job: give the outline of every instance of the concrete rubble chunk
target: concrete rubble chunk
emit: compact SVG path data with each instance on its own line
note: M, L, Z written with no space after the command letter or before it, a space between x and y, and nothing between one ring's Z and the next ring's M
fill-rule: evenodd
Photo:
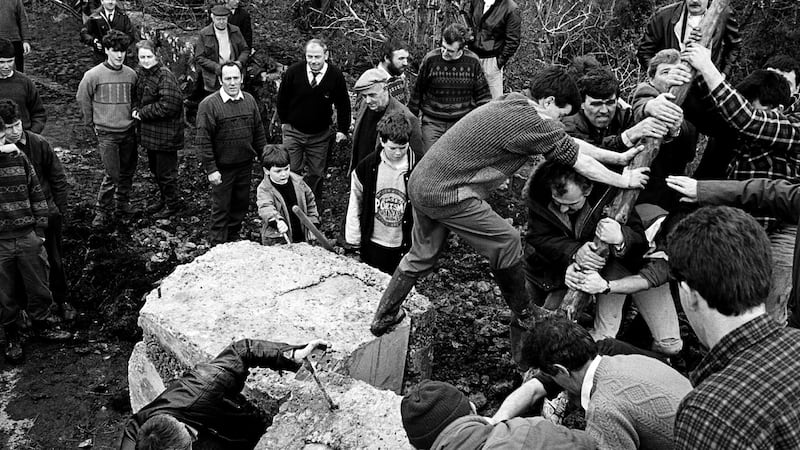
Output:
M333 418L305 420L276 417L274 423L293 423L302 428L296 435L313 432L322 436L329 425L327 441L334 444L331 448L360 448L344 445L356 439L369 444L386 438L394 444L394 434L404 435L399 418L399 404L405 373L417 378L430 378L434 313L429 300L413 291L404 305L409 316L394 331L380 338L370 335L369 325L389 276L361 263L306 244L266 247L253 242L243 241L217 246L188 264L180 266L162 281L160 287L149 294L138 318L147 344L138 343L129 363L132 408L136 410L160 393L159 386L184 370L211 359L233 341L244 338L263 339L294 344L320 337L332 343L330 350L314 361L321 377L334 377L333 398L346 404L350 396L362 396L360 402L370 405L368 415L354 407L336 411ZM325 402L315 383L302 374L279 373L266 369L256 369L251 372L243 394L256 404L269 410L286 401L279 414L292 413L295 400L306 396ZM357 427L366 430L360 435L352 434ZM362 448L402 448L393 445Z

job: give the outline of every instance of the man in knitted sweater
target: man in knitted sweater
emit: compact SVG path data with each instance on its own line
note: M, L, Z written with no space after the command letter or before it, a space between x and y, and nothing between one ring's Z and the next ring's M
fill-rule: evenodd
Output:
M553 378L555 382L571 394L580 398L581 406L586 410L586 432L596 440L600 450L610 450L644 448L669 450L673 448L673 424L679 403L691 389L690 381L659 360L640 355L599 356L595 342L586 330L576 323L562 317L552 317L538 323L523 345L523 356L531 367L535 367Z
M240 63L228 61L221 66L219 76L222 87L219 91L207 97L200 103L197 118L197 132L195 142L201 163L212 186L212 206L209 239L213 244L238 241L243 219L248 210L253 158L261 159L266 138L258 107L252 95L242 91L242 71Z
M454 232L486 258L508 305L526 328L532 325L534 315L526 289L519 231L492 210L485 200L492 191L501 185L536 154L574 167L577 172L592 180L624 188L641 188L647 181L646 169L637 169L620 175L604 167L598 160L615 164L627 164L640 149L619 153L601 149L567 136L557 120L578 107L579 97L576 85L563 70L551 67L535 75L530 84L531 98L518 94L510 94L472 111L444 134L417 165L408 182L408 194L414 209L414 223L411 248L401 261L380 301L371 328L373 334L380 336L403 319L402 303L418 278L430 272L438 259L450 231Z
M11 363L21 362L23 358L22 343L17 323L24 301L19 292L24 292L27 299L27 311L33 322L33 332L40 338L54 340L70 339L71 335L57 328L57 318L51 314L52 296L48 288L47 257L43 244L48 220L48 204L40 186L34 167L22 152L0 152L0 322L5 334L3 349L6 360ZM0 119L0 144L5 144L6 124Z
M422 114L421 121L423 146L425 153L449 129L460 119L477 107L489 102L492 97L481 63L476 55L465 48L468 32L465 26L454 22L442 31L441 48L429 52L423 59L408 105L409 110L415 115Z
M13 44L14 53L13 57L16 65L16 70L24 73L24 55L30 54L31 48L29 41L30 35L27 16L22 0L4 0L0 2L0 38L9 40Z
M277 109L282 125L284 147L288 150L291 158L291 171L300 174L305 167L304 180L313 191L318 205L322 206L323 186L331 138L331 116L335 105L337 122L336 127L335 142L338 143L346 139L351 119L351 105L344 76L338 68L327 62L328 54L327 45L321 39L312 39L305 44L305 62L299 62L289 67L284 74L278 92Z
M137 159L137 144L134 120L131 114L132 108L132 93L137 78L134 70L124 65L125 53L129 45L129 38L123 32L112 30L103 37L102 44L108 59L86 72L81 80L76 96L82 111L84 123L98 138L98 148L105 170L105 174L99 190L96 215L92 223L92 227L99 228L108 226L113 212L126 217L136 212L130 205L130 196Z
M14 48L11 41L0 38L0 98L7 98L12 100L19 106L22 117L23 128L40 134L46 125L46 114L44 106L35 84L19 70L15 70L14 53Z
M67 301L68 287L62 259L62 230L63 218L67 210L67 199L69 186L64 168L52 147L43 137L35 133L23 130L19 109L13 101L6 99L0 99L0 119L7 123L5 140L7 144L12 144L26 155L34 167L48 206L48 225L45 232L45 245L49 266L49 285L55 304L64 318L70 321L76 317L76 311Z

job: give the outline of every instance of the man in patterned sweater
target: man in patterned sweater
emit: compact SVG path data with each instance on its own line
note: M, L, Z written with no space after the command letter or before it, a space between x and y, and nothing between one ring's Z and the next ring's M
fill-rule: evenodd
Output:
M198 109L196 143L201 163L212 186L212 207L209 239L214 244L238 241L242 223L249 204L253 157L261 160L266 138L258 107L252 95L241 90L242 80L242 71L240 63L228 61L220 67L219 77L222 87L219 91L205 98L200 104Z
M692 388L689 380L659 360L641 355L600 356L589 332L576 323L565 318L553 317L538 323L523 345L523 356L529 366L538 368L571 394L580 398L581 406L586 410L586 432L597 441L599 450L608 450L641 448L670 450L673 445L673 423L680 401Z
M620 175L604 167L598 160L614 164L627 164L641 148L621 153L600 149L583 141L570 139L556 120L576 109L580 102L577 86L563 70L551 67L535 75L530 86L531 98L513 93L478 108L463 118L442 136L418 164L408 181L408 195L413 207L412 247L401 261L380 301L371 328L373 334L379 337L404 318L401 305L418 278L430 272L438 259L450 231L454 232L489 260L490 267L508 305L524 327L531 327L534 316L527 294L519 231L493 211L485 200L492 191L501 185L533 156L540 155L573 167L579 173L592 180L624 188L640 188L647 182L646 169L637 169Z
M482 66L477 56L469 50L465 49L468 31L463 25L455 23L448 26L442 32L441 48L429 52L424 58L408 104L409 110L415 115L422 114L421 121L423 148L425 152L450 128L460 119L477 107L491 101L491 95Z
M131 215L137 212L130 206L130 196L137 159L137 143L134 122L132 115L132 94L136 79L136 72L123 64L129 43L129 37L117 30L111 30L102 39L102 44L108 59L86 72L80 83L76 96L82 111L84 123L98 138L98 148L105 170L105 174L99 190L96 214L92 223L92 227L99 228L108 226L114 210L118 215Z
M57 319L51 313L53 298L48 286L48 267L47 256L43 246L45 229L48 222L48 205L32 164L22 152L0 152L0 323L6 336L3 350L6 360L11 363L22 362L23 350L17 322L20 315L23 299L18 296L24 291L27 298L27 311L33 322L33 331L40 338L52 340L68 340L72 335L57 328ZM5 144L5 123L0 119L0 144Z

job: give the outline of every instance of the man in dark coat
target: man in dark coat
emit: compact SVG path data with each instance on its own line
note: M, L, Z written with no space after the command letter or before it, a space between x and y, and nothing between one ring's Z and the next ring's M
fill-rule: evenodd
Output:
M499 98L503 93L503 69L516 52L520 44L521 30L521 17L518 6L513 0L470 0L466 11L469 23L474 33L474 39L468 45L469 49L479 57L493 98Z
M129 36L131 45L137 41L137 37L135 29L130 19L124 11L117 6L117 0L101 0L101 6L94 11L88 18L84 26L81 30L81 39L84 44L92 47L95 63L98 64L106 60L106 56L102 44L102 38L111 30L118 30Z
M303 361L314 349L327 347L327 343L321 340L315 340L305 345L291 345L261 340L242 339L228 346L212 361L200 364L172 384L154 400L133 415L125 427L120 444L120 450L146 449L153 450L169 448L190 449L192 445L232 450L254 448L270 422L265 413L250 403L241 393L251 367L265 367L276 371L285 370L296 372L301 366Z
M238 61L244 69L249 58L249 47L241 31L237 26L229 24L230 10L222 5L216 5L211 10L211 18L213 23L201 29L194 50L196 69L201 72L202 87L205 92L203 97L219 89L218 73L222 63L229 61Z
M423 154L421 131L418 118L411 113L407 107L391 96L387 88L389 77L387 73L379 69L369 69L361 75L355 84L353 90L357 93L362 95L363 99L356 116L353 134L353 150L350 165L350 172L368 155L381 149L378 139L377 125L381 118L396 114L404 115L412 125L412 131L409 140L410 148L419 159Z
M707 10L710 0L682 0L660 8L649 21L637 50L637 57L642 67L646 70L650 59L660 50L668 48L684 51L687 43L698 40L703 31L699 29L699 24ZM729 7L721 14L720 23L725 25L719 27L715 32L711 42L714 63L727 75L737 58L740 50L742 40L740 35L738 23L734 17L733 10Z

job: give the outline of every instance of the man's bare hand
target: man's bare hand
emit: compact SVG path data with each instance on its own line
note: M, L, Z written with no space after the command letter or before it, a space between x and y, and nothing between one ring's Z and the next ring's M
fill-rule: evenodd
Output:
M347 135L341 132L337 132L336 134L335 141L337 143L339 143L347 139Z
M218 186L222 183L222 179L220 171L216 171L208 175L208 179L210 183L214 186Z
M644 150L644 145L638 145L624 152L618 154L620 158L616 162L617 165L628 166L637 154L638 154Z
M672 101L676 98L673 94L667 92L659 95L646 103L644 109L646 115L657 119L664 123L669 127L673 127L676 123L680 124L683 119L683 109Z
M654 138L661 139L669 133L669 128L665 123L654 117L648 117L624 132L632 142L637 143L644 138Z
M568 288L575 290L580 290L580 285L583 281L585 277L585 273L581 269L576 263L571 263L567 268L565 275L565 283Z
M711 54L711 50L701 45L694 43L688 45L681 55L684 60L685 60L701 74L705 75L717 71L717 70L712 61Z
M697 201L697 180L684 176L668 176L666 179L666 183L668 187L678 192L683 196L680 200L681 202L696 203Z
M600 220L596 229L596 237L602 241L610 245L621 245L624 241L624 236L621 229L621 225L614 219L607 217Z
M307 357L311 354L313 350L319 347L324 349L330 345L327 341L320 339L315 340L311 341L303 348L295 351L293 361L300 363Z
M31 53L31 46L29 42L25 41L23 43L23 55L27 55Z
M643 189L646 185L649 179L649 175L650 167L643 167L639 168L633 169L624 168L622 175L625 184L625 188L630 189Z
M700 41L702 37L702 29L699 27L693 27L690 33L686 38L684 43L687 44L695 42L700 42Z
M579 248L575 255L575 261L581 269L600 270L605 266L606 259L596 253L597 247L593 242L587 242Z
M582 283L578 286L577 290L585 292L589 294L597 294L603 292L608 287L608 283L598 272L594 271L590 271L585 273Z

